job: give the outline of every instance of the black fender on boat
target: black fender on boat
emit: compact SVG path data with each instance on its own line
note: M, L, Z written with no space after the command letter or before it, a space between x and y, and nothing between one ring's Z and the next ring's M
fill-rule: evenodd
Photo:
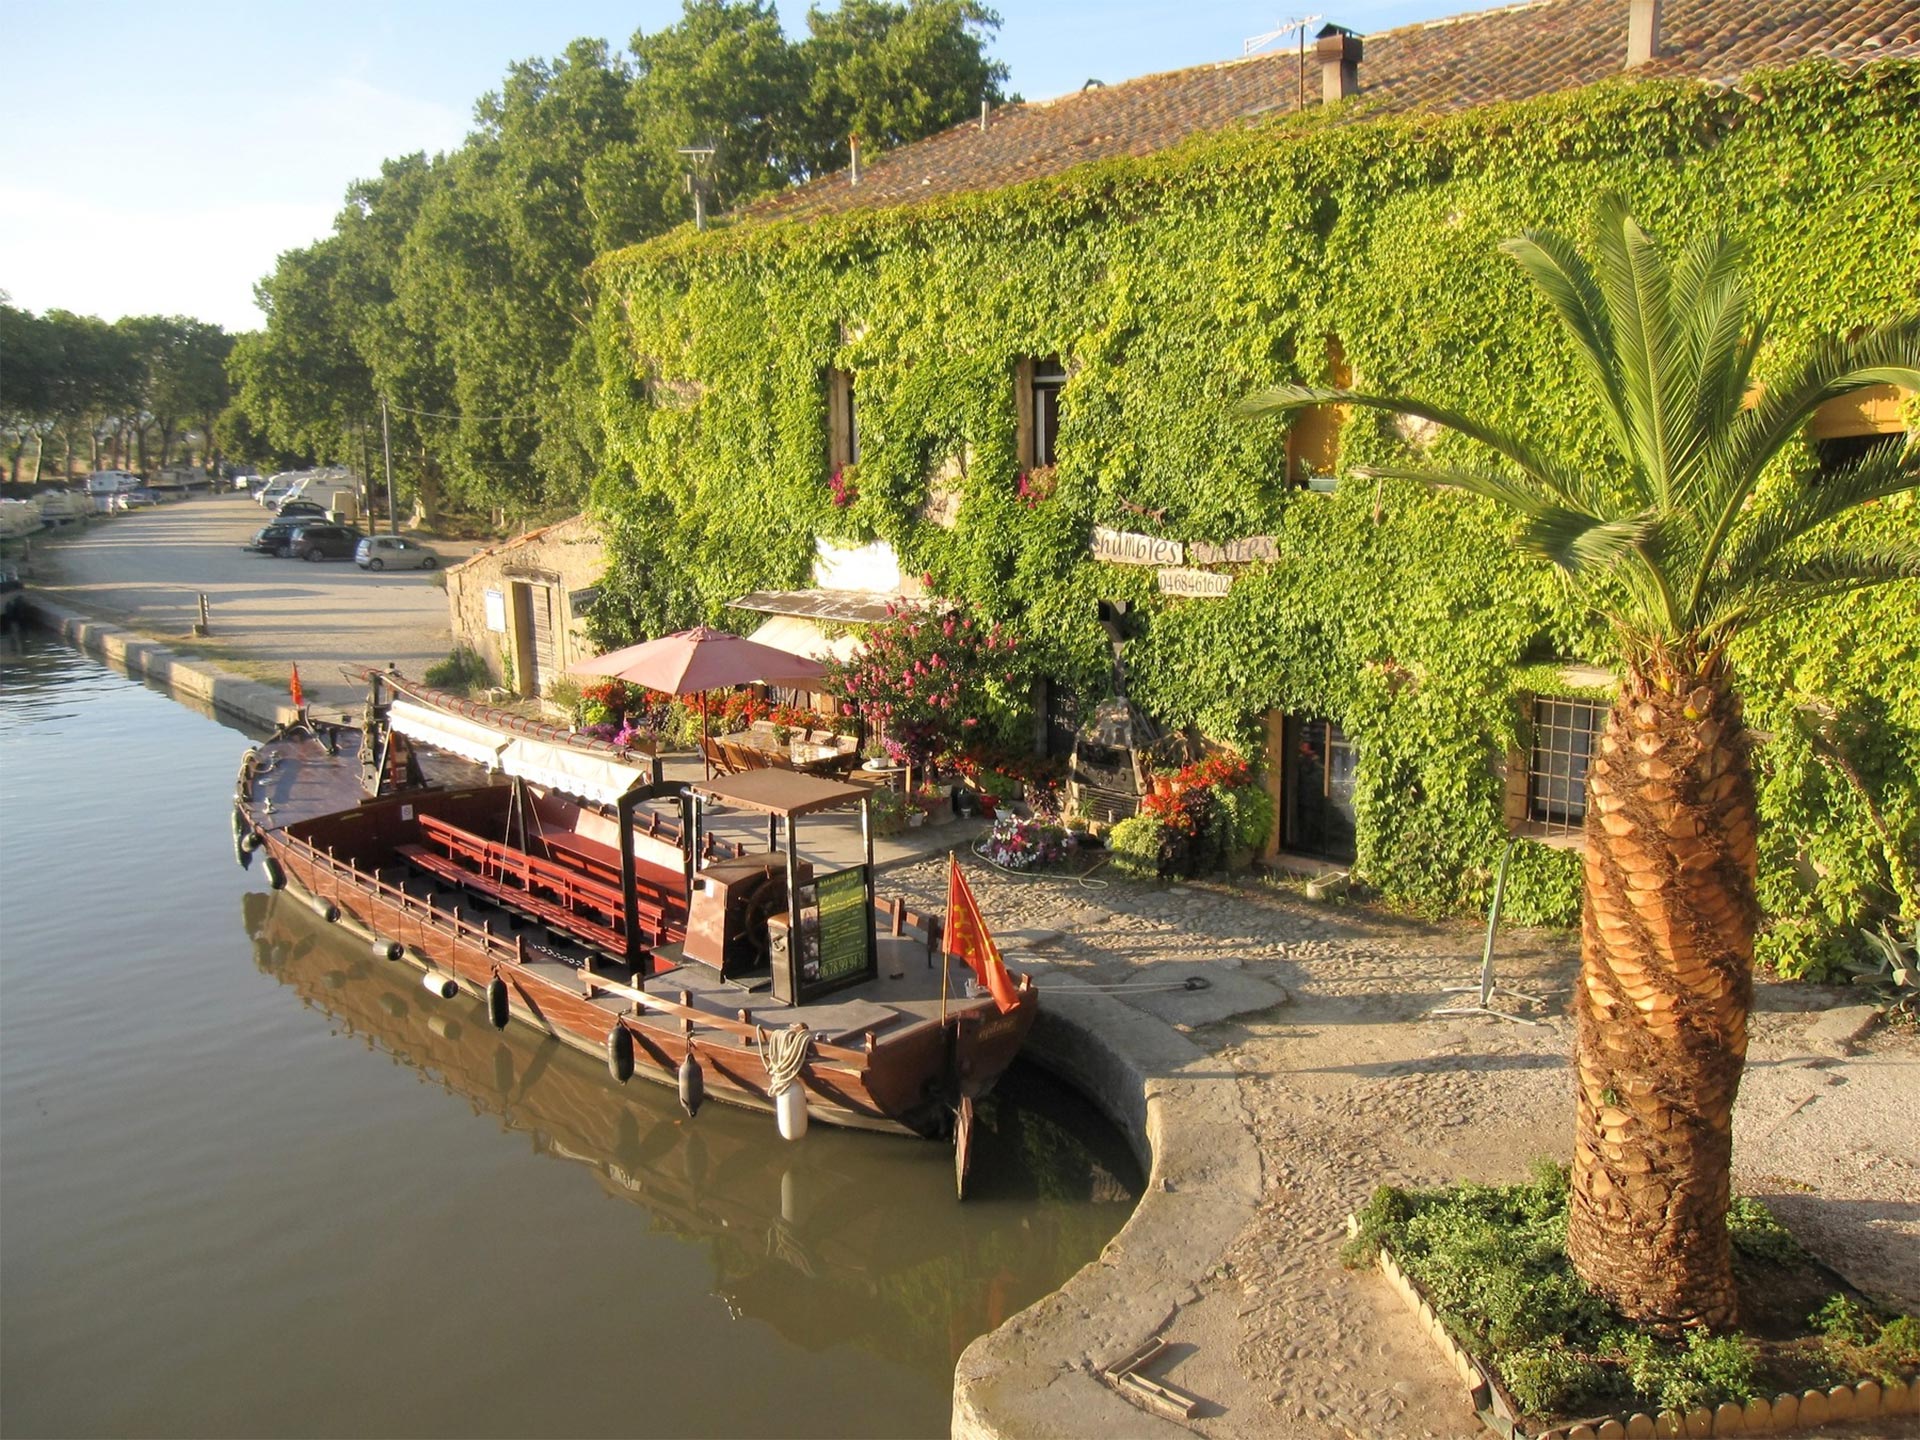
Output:
M286 877L283 869L275 857L271 853L263 856L263 869L270 885L274 890L283 889L286 884Z
M488 983L486 994L488 1018L495 1029L505 1029L509 1021L509 997L507 984L499 975L495 974ZM617 1031L624 1032L624 1027L616 1027ZM631 1069L631 1059L629 1059L629 1074ZM629 1051L632 1043L629 1037Z
M634 1048L632 1036L625 1026L617 1021L608 1036L605 1049L608 1071L617 1082L624 1084L631 1078L634 1070Z
M677 1081L679 1100L689 1117L695 1117L704 1100L704 1073L690 1045L678 1068Z

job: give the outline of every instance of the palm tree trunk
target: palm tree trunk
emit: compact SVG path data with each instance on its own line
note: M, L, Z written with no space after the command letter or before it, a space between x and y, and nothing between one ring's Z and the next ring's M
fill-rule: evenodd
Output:
M1730 1325L1738 1308L1725 1220L1730 1200L1731 1116L1746 1052L1755 926L1756 814L1741 707L1720 654L1698 660L1689 652L1656 654L1629 669L1589 774L1581 976L1575 999L1577 1111L1567 1251L1578 1274L1627 1317L1663 1329L1689 1324Z

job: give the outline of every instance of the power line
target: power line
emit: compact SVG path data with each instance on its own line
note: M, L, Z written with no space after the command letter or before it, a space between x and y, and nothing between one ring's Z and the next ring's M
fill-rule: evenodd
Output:
M538 413L488 415L476 416L417 410L388 401L383 398L383 402L394 412L425 418L432 418L463 422L528 420L536 421L542 418Z

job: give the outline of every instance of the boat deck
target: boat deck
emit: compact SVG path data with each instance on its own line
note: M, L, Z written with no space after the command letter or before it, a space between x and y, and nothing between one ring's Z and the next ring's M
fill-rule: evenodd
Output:
M524 940L527 969L557 984L585 988L589 968L596 983L636 987L667 999L686 991L693 1008L737 1021L745 1009L753 1023L775 1029L802 1022L823 1042L859 1046L867 1032L888 1036L918 1022L939 1020L943 968L937 956L930 964L926 942L915 935L876 937L877 976L795 1007L775 1003L764 977L744 983L723 979L714 968L699 962L681 962L679 945L655 946L653 964L644 974L509 904L476 895L470 888L398 865L380 876L468 927L490 926L499 937ZM599 992L593 1002L611 1013L629 1009L629 1002L618 993Z

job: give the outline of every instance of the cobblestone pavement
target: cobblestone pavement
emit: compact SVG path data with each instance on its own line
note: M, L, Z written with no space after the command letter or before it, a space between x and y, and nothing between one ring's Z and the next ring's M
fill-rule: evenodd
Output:
M1103 987L1207 976L1208 991L1114 991L1118 999L1162 1015L1227 1075L1259 1145L1261 1197L1254 1220L1202 1272L1163 1334L1176 1362L1156 1372L1209 1402L1190 1428L1209 1436L1465 1436L1483 1433L1453 1379L1377 1275L1346 1272L1337 1261L1346 1218L1378 1184L1517 1180L1536 1156L1566 1157L1571 1141L1569 990L1578 954L1572 935L1503 930L1495 954L1499 982L1540 999L1541 1026L1477 1017L1427 1019L1447 986L1476 980L1485 930L1478 924L1430 925L1359 906L1308 902L1299 890L1275 882L1087 886L1070 879L1016 877L975 864L969 874L995 932L1034 931L1031 958ZM1762 985L1736 1127L1736 1186L1773 1204L1817 1253L1864 1288L1920 1305L1920 1146L1911 1118L1920 1083L1920 1046L1910 1031L1846 1044L1822 1012L1858 1000L1844 991ZM933 904L945 893L940 864L890 871L886 885ZM1235 991L1249 1008L1223 1015Z

